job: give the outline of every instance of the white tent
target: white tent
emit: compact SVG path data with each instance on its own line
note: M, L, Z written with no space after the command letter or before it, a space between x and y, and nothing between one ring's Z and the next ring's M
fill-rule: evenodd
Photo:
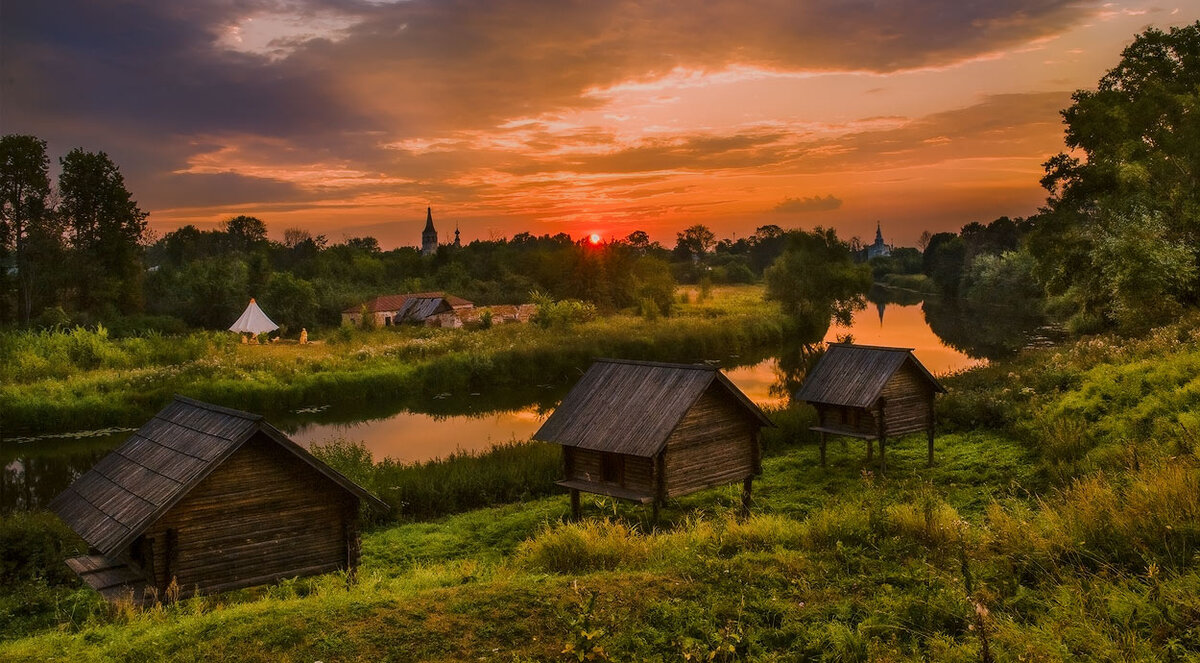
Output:
M258 335L278 329L277 325L267 316L252 298L243 313L229 329L234 332Z

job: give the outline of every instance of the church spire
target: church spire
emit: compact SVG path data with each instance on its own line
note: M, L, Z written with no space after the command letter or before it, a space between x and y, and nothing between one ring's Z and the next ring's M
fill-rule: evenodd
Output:
M456 225L454 233L454 246L457 248L461 248L460 235L459 227L456 221Z
M431 207L427 207L427 218L425 228L422 234L422 246L421 251L422 255L429 255L436 252L438 243L437 238L437 232L433 224L431 211Z

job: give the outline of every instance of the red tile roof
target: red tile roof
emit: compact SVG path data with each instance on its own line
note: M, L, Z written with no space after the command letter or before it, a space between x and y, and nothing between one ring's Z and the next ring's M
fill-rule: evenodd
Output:
M397 311L403 308L407 300L411 298L444 298L452 308L456 308L473 306L473 303L460 297L449 295L443 292L426 292L422 293L416 293L385 295L379 296L365 304L369 312ZM343 313L353 314L361 312L362 305L346 308Z

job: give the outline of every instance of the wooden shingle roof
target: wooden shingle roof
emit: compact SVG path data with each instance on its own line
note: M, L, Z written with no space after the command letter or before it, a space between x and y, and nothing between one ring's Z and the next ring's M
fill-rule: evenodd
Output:
M374 298L365 304L368 312L399 311L405 307L411 299L442 299L452 308L472 307L473 303L460 297L440 292L424 292L416 293L385 295ZM351 314L361 312L362 306L352 306L342 312Z
M863 408L869 408L875 404L887 382L906 362L910 362L928 381L935 392L945 392L943 388L928 370L916 359L910 348L901 348L834 343L830 343L826 352L810 372L795 396L797 400L813 403Z
M289 451L341 487L367 502L386 509L386 505L362 488L311 455L257 415L177 396L174 400L112 452L74 482L49 505L84 541L107 556L122 550L246 442L259 432Z
M656 455L693 404L714 384L725 390L762 426L773 426L761 410L718 370L710 366L600 359L593 364L533 437L538 440L587 449L647 457Z

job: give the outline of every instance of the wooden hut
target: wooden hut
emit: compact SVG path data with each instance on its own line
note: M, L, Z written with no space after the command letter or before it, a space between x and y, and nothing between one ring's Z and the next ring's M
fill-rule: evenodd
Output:
M748 509L753 476L761 472L759 430L772 425L763 412L718 370L708 366L603 359L595 362L533 437L563 446L564 479L557 484L570 490L573 516L579 517L579 491L653 504L654 516L665 499L684 495L713 486L743 481L743 506Z
M422 324L436 316L472 309L473 303L460 297L440 292L425 292L404 294L384 295L371 300L359 306L355 306L345 309L342 314L343 324L361 325L364 309L373 319L373 323L378 327L397 325L404 323Z
M820 461L824 467L826 460L826 436L830 434L866 439L868 459L873 457L873 441L879 440L881 472L886 472L886 442L888 438L926 430L928 439L928 462L932 466L934 450L934 397L945 390L908 348L900 348L831 343L828 349L808 375L795 398L813 405L818 412L818 425L810 428L820 434Z
M358 509L363 502L386 509L378 499L308 453L258 416L177 396L175 400L59 495L49 506L91 547L90 554L68 560L68 565L87 583L109 600L164 598L173 582L180 597L264 584L286 577L313 575L357 566L359 554Z

